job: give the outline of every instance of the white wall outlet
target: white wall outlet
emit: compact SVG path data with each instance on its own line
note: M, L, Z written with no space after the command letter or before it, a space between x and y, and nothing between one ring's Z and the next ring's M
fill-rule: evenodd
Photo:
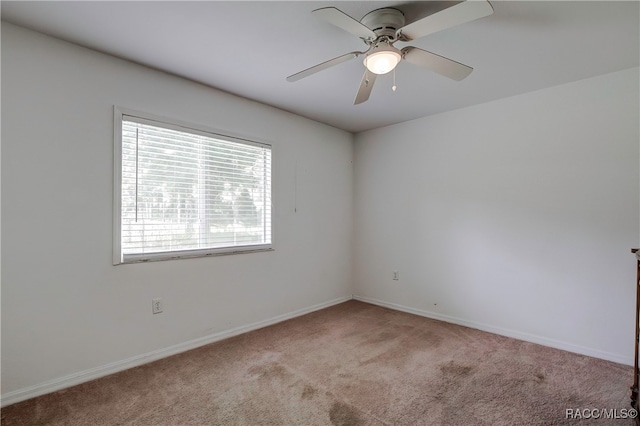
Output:
M158 314L163 312L163 308L162 299L158 298L152 300L152 310L153 314Z
M393 280L399 280L399 272L397 271L393 271Z

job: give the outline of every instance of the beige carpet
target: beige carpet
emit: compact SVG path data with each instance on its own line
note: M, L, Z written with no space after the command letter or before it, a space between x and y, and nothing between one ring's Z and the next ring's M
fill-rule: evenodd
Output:
M295 425L299 424L318 425L486 425L633 424L633 420L578 420L566 418L566 409L617 409L629 409L629 389L633 375L631 367L569 353L354 301L350 301L327 309L71 388L6 407L1 411L2 425Z

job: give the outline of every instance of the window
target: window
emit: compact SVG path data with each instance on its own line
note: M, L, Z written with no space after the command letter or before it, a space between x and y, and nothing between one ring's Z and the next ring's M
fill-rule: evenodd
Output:
M272 249L271 202L271 145L217 134L195 126L182 124L115 108L115 165L114 264Z

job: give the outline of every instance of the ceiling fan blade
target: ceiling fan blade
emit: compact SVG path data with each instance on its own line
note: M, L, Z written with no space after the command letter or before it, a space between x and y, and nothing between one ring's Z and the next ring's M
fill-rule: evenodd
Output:
M485 0L468 0L448 8L402 27L397 32L398 37L403 41L413 40L433 33L487 16L493 14L493 8L489 2Z
M357 57L365 53L366 52L361 52L355 51L340 56L324 62L314 66L292 75L285 79L290 82L294 82L318 72L339 64L347 61Z
M403 59L411 63L430 70L449 78L459 81L467 77L473 70L473 68L444 57L438 55L412 46L409 46L402 49Z
M366 68L358 91L356 97L354 101L354 105L360 104L368 100L374 84L377 75L371 72Z
M376 38L376 34L370 29L358 21L336 8L332 7L327 7L314 10L312 13L316 16L354 35L363 39L370 39L372 40Z

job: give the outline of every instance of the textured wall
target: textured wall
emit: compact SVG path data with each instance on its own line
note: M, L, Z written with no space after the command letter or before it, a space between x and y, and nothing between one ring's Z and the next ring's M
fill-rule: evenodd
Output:
M639 245L639 145L638 68L636 68L357 134L355 149L355 295L466 325L630 364L633 353L633 338L635 262L628 249ZM392 281L392 270L399 270L400 281Z
M52 382L129 358L351 295L352 173L353 135L288 113L153 70L3 23L2 40L2 395ZM113 109L114 105L198 124L270 142L273 148L274 252L116 266L112 266ZM160 296L165 304L163 315L151 315L151 299ZM294 209L294 169L297 165L297 214Z

